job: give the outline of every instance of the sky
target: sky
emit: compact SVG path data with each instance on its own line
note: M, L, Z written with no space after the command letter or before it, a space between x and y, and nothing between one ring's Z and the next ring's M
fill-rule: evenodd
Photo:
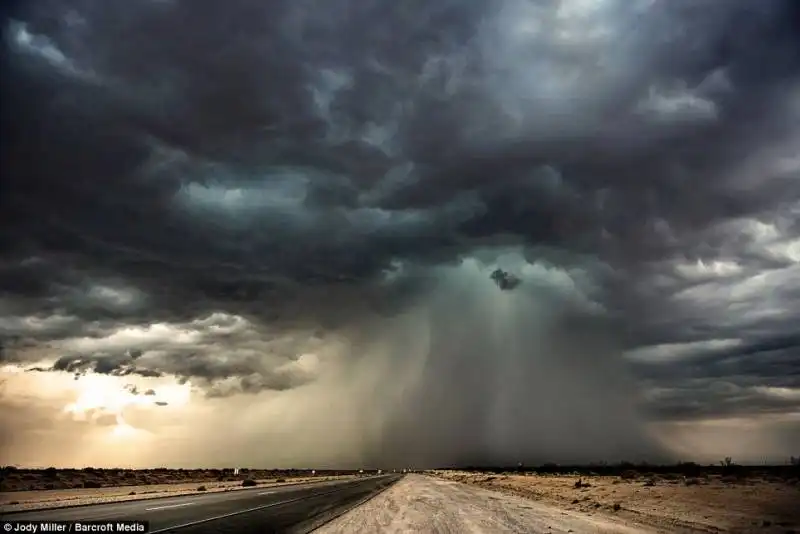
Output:
M335 0L29 0L3 12L2 149L3 193L0 197L0 463L26 466L389 467L607 461L785 461L800 450L800 8L792 0Z

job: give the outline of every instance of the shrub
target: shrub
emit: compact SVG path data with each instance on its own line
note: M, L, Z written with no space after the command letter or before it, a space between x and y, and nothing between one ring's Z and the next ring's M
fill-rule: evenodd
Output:
M100 488L103 486L100 482L92 480L88 480L83 483L83 487L89 489L93 489Z
M207 491L207 490L206 486L202 485L197 488L197 491Z
M242 486L245 487L252 487L257 485L257 483L255 480L251 479L246 479L242 481Z

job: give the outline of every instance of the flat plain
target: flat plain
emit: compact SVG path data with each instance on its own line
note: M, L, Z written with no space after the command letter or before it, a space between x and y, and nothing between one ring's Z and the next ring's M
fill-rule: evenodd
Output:
M281 486L295 483L330 480L355 476L356 472L352 471L243 469L237 472L233 469L104 469L94 468L72 469L23 469L4 466L0 475L0 513L56 507L94 504L184 495L199 492L233 491L257 485L270 486Z
M685 464L677 466L640 466L633 468L586 467L567 467L525 471L445 470L431 472L437 477L557 506L567 511L622 519L631 523L672 532L729 532L800 533L800 470L795 466L704 466Z

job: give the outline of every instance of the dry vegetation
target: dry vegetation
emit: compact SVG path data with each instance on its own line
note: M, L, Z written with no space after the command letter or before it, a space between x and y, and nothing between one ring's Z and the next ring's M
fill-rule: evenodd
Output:
M800 468L796 466L769 466L761 467L737 466L728 459L717 466L702 466L694 464L680 464L676 466L635 466L631 465L578 467L545 466L537 469L496 470L492 469L446 470L432 471L433 475L546 502L568 509L593 514L613 514L637 523L669 531L794 533L800 534Z
M81 469L23 469L12 467L0 468L0 512L6 512L107 502L173 496L190 493L228 491L261 485L276 485L303 482L330 480L335 477L354 475L352 471L299 470L295 469L283 470L241 469L235 474L234 469L198 469L194 470L161 468L140 470L87 468Z
M160 485L173 484L227 482L243 482L249 479L253 481L276 481L299 478L335 476L353 474L348 471L317 471L293 469L283 470L242 469L235 475L233 469L173 469L161 468L137 470L88 468L80 469L23 469L12 467L2 467L0 471L0 492L48 490Z

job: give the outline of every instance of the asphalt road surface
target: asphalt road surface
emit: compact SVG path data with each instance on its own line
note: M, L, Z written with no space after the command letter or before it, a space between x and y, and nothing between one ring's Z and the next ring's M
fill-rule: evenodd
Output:
M371 496L400 479L401 475L390 474L379 476L338 481L302 484L285 487L263 487L237 491L187 495L160 499L111 503L52 510L9 513L2 517L2 521L32 520L37 521L57 521L130 520L149 521L150 533L176 531L181 534L288 533L308 532L336 515Z

